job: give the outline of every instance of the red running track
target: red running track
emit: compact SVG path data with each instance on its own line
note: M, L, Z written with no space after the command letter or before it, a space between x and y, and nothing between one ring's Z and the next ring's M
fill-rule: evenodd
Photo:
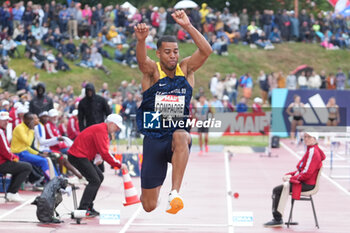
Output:
M280 149L273 150L273 154L278 154L279 158L272 158L260 157L259 153L244 154L236 153L228 163L228 168L226 172L224 153L210 153L199 156L196 152L191 154L181 191L185 207L176 215L166 214L167 195L170 190L170 173L161 191L161 205L151 213L145 213L139 205L124 207L122 204L124 197L122 177L114 175L114 171L108 169L105 173L105 179L99 191L95 204L96 210L109 209L119 209L121 213L121 225L100 225L98 218L82 220L84 224L76 225L70 218L69 214L73 207L72 197L64 196L64 200L57 209L65 223L48 225L37 223L35 212L37 207L30 205L4 203L4 199L0 197L0 232L7 232L97 232L137 232L141 233L166 232L210 232L214 233L227 232L291 232L346 233L350 228L350 199L349 192L340 189L328 177L322 177L320 191L314 198L320 228L316 230L310 203L306 202L295 202L294 220L299 222L298 226L285 227L277 229L264 228L263 223L272 219L271 210L271 196L272 188L282 183L281 178L284 173L293 170L298 160L294 153L296 149L284 140ZM230 217L231 211L252 211L254 216L254 225L250 227L230 227ZM227 195L227 185L231 186L231 191L240 193L238 200ZM26 191L21 193L28 201L40 193ZM132 178L134 185L140 193L140 182L138 178ZM288 217L289 203L286 208L285 219ZM78 199L80 199L83 186L78 192Z

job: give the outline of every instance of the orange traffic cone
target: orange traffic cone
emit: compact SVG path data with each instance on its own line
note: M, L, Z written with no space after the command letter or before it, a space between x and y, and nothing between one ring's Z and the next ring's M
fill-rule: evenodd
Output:
M122 171L124 184L125 197L125 201L122 205L126 206L138 203L140 202L137 192L131 180L131 178L127 169L123 169Z

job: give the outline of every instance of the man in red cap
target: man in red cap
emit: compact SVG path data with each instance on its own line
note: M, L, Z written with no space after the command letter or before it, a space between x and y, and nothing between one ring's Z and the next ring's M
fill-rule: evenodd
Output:
M304 141L307 147L307 151L303 157L297 165L297 170L292 172L287 173L283 178L284 184L278 186L273 189L272 200L273 198L273 215L274 219L264 224L265 227L280 227L284 224L282 219L285 206L290 192L292 192L292 199L300 199L300 193L303 192L312 190L315 186L317 178L319 171L322 166L322 162L326 157L323 151L319 148L317 143L318 137L318 133L314 132L304 132Z
M94 161L98 155L112 166L124 169L127 169L126 165L121 163L121 161L115 159L113 155L109 153L109 134L113 135L117 131L124 127L122 123L122 117L117 114L110 114L107 118L105 123L96 124L87 128L76 137L73 144L68 151L68 160L86 179L89 182L85 189L78 209L87 210L86 215L90 217L98 216L100 214L93 207L93 202L97 194L99 188L104 178L104 177L101 171L96 165Z

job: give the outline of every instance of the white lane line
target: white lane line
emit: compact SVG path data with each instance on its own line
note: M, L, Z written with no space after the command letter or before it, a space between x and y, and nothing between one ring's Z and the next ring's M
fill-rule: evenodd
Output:
M328 176L323 172L322 171L322 176L325 178L339 189L345 193L346 194L350 196L350 192L345 188L343 186L336 182ZM281 145L292 154L300 160L301 158L302 157L297 154L291 149L282 142L281 141Z
M226 153L224 153L225 166L226 184L226 190L227 204L228 230L229 233L234 233L233 221L232 210L232 199L229 193L232 193L231 186L230 171L229 167L228 154Z
M35 197L34 197L30 199L29 199L25 202L9 211L1 215L0 214L0 219L1 219L9 215L25 206L34 201Z
M141 211L142 210L142 206L141 204L132 216L127 222L124 226L119 233L125 233L128 229L132 223Z
M150 224L144 223L133 223L132 226L157 226L174 227L215 227L213 228L222 227L228 227L228 225L226 224L182 224L164 223L148 223Z

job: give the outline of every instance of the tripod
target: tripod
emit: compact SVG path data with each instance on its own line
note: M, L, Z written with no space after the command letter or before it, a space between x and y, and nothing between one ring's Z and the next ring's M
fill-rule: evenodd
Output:
M139 134L137 130L136 119L136 114L131 114L130 117L130 119L132 123L131 131L129 135L128 134L128 139L127 150L129 150L132 146L133 144L136 145L137 151L139 151L139 147L137 143L133 143L136 139L138 134Z

